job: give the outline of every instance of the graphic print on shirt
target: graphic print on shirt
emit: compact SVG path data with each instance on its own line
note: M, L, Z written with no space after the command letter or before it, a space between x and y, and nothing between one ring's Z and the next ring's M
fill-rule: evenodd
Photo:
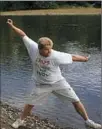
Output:
M50 62L51 61L42 59L39 57L37 57L35 62L36 70L38 71L36 71L38 75L45 77L49 76L49 72L48 72L50 69L49 64L50 66Z

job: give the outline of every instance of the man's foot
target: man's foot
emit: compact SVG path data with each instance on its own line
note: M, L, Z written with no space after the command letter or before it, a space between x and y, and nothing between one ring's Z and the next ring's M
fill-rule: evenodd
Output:
M95 121L93 121L89 119L86 121L85 120L85 124L88 128L89 127L93 129L102 129L102 125L99 124L94 122Z
M21 126L24 125L24 120L18 119L12 124L12 127L16 129Z

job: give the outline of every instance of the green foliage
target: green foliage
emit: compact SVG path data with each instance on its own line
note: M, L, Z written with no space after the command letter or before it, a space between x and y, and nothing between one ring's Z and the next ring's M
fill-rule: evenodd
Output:
M56 2L50 1L36 1L34 2L33 3L33 8L36 9L52 9L50 8L54 9L52 8L57 8L58 4L57 6Z
M21 10L34 9L51 9L63 7L74 7L72 6L77 7L81 7L79 6L84 7L90 7L90 6L98 8L102 7L101 6L101 1L0 1L0 7L1 11L17 10Z
M101 8L101 2L99 1L95 1L97 2L93 3L93 7L97 8Z

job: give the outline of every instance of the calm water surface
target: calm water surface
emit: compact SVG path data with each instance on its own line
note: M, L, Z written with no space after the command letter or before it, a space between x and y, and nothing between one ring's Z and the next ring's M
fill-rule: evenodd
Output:
M62 73L63 75L74 89L84 104L90 117L97 122L101 122L101 64L101 51L100 53L101 44L100 15L84 16L78 15L80 16L23 16L1 17L0 22L0 32L1 64L1 99L6 102L19 108L23 108L24 103L27 95L31 91L34 86L31 82L32 68L31 62L26 49L21 39L10 29L6 23L7 18L12 18L17 26L18 26L26 32L26 34L34 40L37 41L37 39L43 36L50 37L54 42L54 48L57 50L73 54L87 55L89 54L92 56L88 62L75 62L71 65L61 66ZM56 123L62 127L69 127L67 126L83 129L85 128L83 119L77 114L70 102L68 104L64 104L57 98L51 94L43 105L34 107L35 113L43 118L48 118Z

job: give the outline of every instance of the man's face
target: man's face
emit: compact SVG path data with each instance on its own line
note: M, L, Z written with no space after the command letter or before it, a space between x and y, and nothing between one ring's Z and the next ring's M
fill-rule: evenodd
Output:
M39 52L41 56L48 57L50 55L51 51L51 49L45 48L41 48L43 49L39 49Z
M38 47L40 55L45 56L43 57L48 57L50 55L52 47L51 46L51 45L48 40L43 39L41 44L40 42L38 45Z

